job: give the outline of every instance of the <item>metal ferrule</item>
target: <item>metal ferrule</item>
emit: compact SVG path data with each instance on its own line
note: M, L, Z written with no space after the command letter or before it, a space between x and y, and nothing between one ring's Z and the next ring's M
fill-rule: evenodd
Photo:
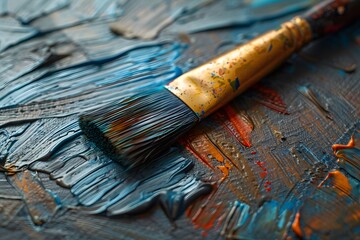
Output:
M222 55L180 76L166 86L166 88L178 97L194 111L200 119L204 118L212 113L216 110L221 107L283 63L291 54L299 49L311 40L312 36L309 24L303 18L297 17L290 21L282 24L280 29L268 32L233 50Z

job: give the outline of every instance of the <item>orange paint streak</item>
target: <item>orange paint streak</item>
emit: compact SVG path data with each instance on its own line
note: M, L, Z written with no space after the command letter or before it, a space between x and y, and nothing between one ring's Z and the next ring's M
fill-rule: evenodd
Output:
M11 162L10 164L6 164L5 166L0 165L0 172L2 172L6 173L6 175L10 176L16 174L17 172L21 172L22 170L17 169L16 166L14 166Z
M229 173L229 170L224 166L217 166L217 168L221 170L223 174L223 179L228 177Z
M202 155L202 157L208 161L208 162L214 159L219 162L224 162L225 159L221 152L218 150L206 136L205 134L201 134L192 139L190 143L191 148Z
M57 211L57 205L54 199L50 193L45 189L43 187L39 180L30 172L30 171L26 170L16 174L11 177L12 182L14 187L20 192L26 205L27 209L32 220L35 225L42 225L52 218L53 214Z
M342 149L347 149L355 147L355 141L353 136L351 136L351 139L349 141L347 145L339 144L334 144L332 147L333 150L335 155L338 157L337 155L337 151L338 151Z
M333 187L339 189L340 191L340 195L350 195L352 188L348 179L344 174L337 170L331 172L329 172L325 179L320 183L318 187L322 187L325 183L326 181L330 180Z
M299 211L296 215L294 220L292 224L292 229L295 234L300 238L304 237L303 236L303 235L300 224L300 215Z
M185 146L186 150L187 150L194 156L199 160L206 166L213 170L213 171L215 170L214 167L211 166L206 160L207 159L203 159L199 154L192 150L191 146L190 146L187 142Z
M215 206L209 207L211 208L206 211L205 212L202 208L202 211L196 213L192 219L191 219L196 229L200 228L206 230L210 230L215 224L215 223L217 220L222 214L224 207L222 204L220 204Z
M225 180L229 175L229 170L233 167L227 162L225 162L225 165L221 166L217 166L218 169L223 173L223 177L222 177L221 181Z
M189 135L179 143L185 144L186 149L202 162L205 165L214 171L216 167L218 169L222 172L223 177L221 178L221 182L229 176L229 171L232 167L229 162L230 160L226 158L226 157L208 137L206 134L201 131L197 130L194 134ZM215 161L223 164L215 167Z

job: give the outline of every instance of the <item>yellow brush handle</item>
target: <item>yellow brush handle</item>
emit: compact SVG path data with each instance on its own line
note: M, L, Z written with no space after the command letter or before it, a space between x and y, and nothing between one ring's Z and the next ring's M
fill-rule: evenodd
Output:
M167 85L166 88L178 97L194 111L198 115L200 119L204 118L234 98L252 85L271 72L281 64L293 53L310 41L312 36L310 27L306 20L296 17L290 21L282 24L280 29L268 32L239 47L216 58L182 75Z

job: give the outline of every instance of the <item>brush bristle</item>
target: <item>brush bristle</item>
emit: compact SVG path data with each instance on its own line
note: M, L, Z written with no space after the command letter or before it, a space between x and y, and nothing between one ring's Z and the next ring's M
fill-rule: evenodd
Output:
M158 92L145 96L129 98L116 104L104 107L93 112L80 117L80 127L88 138L92 141L112 159L117 161L125 166L132 167L155 157L178 139L182 135L198 122L198 118L194 112L184 103L180 99L164 88Z

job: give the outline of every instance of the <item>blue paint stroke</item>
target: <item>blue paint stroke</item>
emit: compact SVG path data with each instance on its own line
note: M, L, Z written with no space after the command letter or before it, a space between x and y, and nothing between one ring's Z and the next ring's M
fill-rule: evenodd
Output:
M230 82L230 84L234 92L237 91L240 86L240 82L238 78L236 78L236 79Z
M37 35L38 31L34 28L30 26L26 26L22 25L19 21L10 16L0 16L0 52L11 46L12 46L29 39Z

